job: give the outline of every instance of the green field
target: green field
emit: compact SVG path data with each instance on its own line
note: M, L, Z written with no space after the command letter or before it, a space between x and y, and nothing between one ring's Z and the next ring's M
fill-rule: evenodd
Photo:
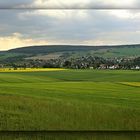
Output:
M0 130L140 130L140 71L125 71L93 70L64 70L58 71L24 71L0 72Z
M1 132L0 135L0 139L3 140L139 140L140 136L140 133L138 132Z

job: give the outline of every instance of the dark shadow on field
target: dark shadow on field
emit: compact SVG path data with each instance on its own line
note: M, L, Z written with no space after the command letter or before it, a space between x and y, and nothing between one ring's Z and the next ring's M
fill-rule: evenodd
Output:
M24 132L13 132L9 131L11 132L0 132L0 140L140 140L140 132L130 132L132 131L118 132L100 132L96 131L98 132L79 131L75 131L71 132L67 131L52 131L36 132L28 132L30 131Z

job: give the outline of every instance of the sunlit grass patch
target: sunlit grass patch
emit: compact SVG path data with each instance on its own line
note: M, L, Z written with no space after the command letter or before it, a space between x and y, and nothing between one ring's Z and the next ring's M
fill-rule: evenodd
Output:
M120 82L125 85L132 86L140 87L140 82Z

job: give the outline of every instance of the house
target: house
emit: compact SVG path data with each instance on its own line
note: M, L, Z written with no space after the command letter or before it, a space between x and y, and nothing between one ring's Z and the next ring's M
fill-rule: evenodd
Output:
M109 66L109 69L118 69L119 67L119 65L112 65L114 66Z
M136 70L140 70L140 67L138 66L135 67Z

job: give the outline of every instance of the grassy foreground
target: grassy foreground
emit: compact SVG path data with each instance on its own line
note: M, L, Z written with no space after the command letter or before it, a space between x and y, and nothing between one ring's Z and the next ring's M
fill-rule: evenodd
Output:
M7 132L3 133L3 131L0 135L1 140L139 140L140 136L140 133L136 132L85 132L72 132L68 133L64 132L61 133L57 132L25 132L10 132L12 133Z
M68 130L140 130L140 71L127 71L83 70L60 70L54 71L46 70L40 71L24 71L0 72L0 130Z

